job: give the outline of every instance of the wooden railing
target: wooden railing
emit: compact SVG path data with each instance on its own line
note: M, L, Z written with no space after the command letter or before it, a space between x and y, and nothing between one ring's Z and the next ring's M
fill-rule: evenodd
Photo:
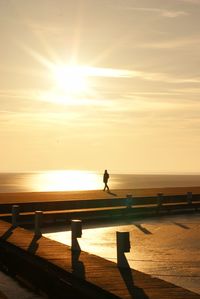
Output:
M160 193L156 196L146 197L135 197L130 194L128 194L126 198L117 198L86 200L73 200L50 202L39 202L31 202L16 204L19 205L19 221L22 223L33 222L35 211L43 211L43 221L47 222L62 221L70 220L75 217L79 217L79 219L84 219L114 217L119 217L135 215L138 216L149 215L164 214L172 212L175 213L185 211L193 212L198 210L200 206L200 195L189 192L184 195L165 195ZM11 222L12 214L12 204L0 204L0 218Z

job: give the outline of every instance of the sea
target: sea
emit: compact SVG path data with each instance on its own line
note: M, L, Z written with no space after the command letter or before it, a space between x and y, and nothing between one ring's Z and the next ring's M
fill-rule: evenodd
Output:
M56 170L52 171L23 172L7 173L0 173L0 193L21 192L34 192L57 191L93 190L102 189L102 181L103 171L101 172L80 170ZM110 172L109 187L112 189L126 189L145 188L180 187L193 187L200 186L200 174L123 174Z
M134 219L119 223L102 223L100 227L84 227L83 236L80 241L81 247L84 250L112 261L116 262L115 231L131 231L131 240L132 250L128 258L131 267L180 286L197 293L200 294L200 261L199 256L200 244L199 240L200 226L199 212L191 215L177 216L170 215L164 218L163 217L146 220L135 221ZM102 178L104 171L100 172L79 170L55 170L53 171L21 172L9 173L0 173L0 193L25 192L64 191L89 190L93 190L102 189L103 185ZM109 187L113 189L157 188L172 187L195 187L200 186L200 174L125 174L115 173L110 171ZM42 299L42 295L36 294L23 287L16 281L0 271L0 292L4 293L8 299L36 299L34 298ZM44 236L66 244L70 245L70 232L68 227L60 230L51 228L50 230L44 231Z

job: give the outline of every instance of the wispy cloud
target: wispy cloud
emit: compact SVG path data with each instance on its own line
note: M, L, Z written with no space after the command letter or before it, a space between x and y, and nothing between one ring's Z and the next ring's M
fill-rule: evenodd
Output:
M136 7L127 6L123 7L119 7L121 8L119 9L130 10L142 12L152 13L156 14L155 13L163 17L170 18L174 18L182 16L184 16L188 15L188 13L184 11L174 10L170 10L157 8L145 7Z
M200 77L198 76L179 77L169 73L159 72L153 72L136 70L132 71L131 70L127 70L127 78L139 78L148 81L158 81L168 83L200 83Z
M106 68L88 67L83 67L83 74L87 75L85 76L103 77L118 78L122 77L126 78L126 77L128 78L137 76L137 71L128 70L111 68ZM80 69L81 71L81 68Z
M33 90L27 89L29 90L23 89L13 89L5 90L7 89L3 89L1 90L0 91L0 98L3 98L7 99L5 98L16 99L32 99L34 98L34 94L36 91L37 90Z
M78 123L78 119L82 116L78 114L78 112L74 113L72 112L68 113L64 112L59 112L41 111L36 112L38 113L30 112L17 112L4 110L0 112L0 131L10 131L14 132L16 130L23 130L27 131L31 129L32 128L45 128L49 129L53 127L57 124L58 125L66 126L67 127L76 125Z
M178 0L179 2L183 2L191 4L195 4L200 5L200 1L198 0Z
M176 76L172 74L171 75L166 73L154 73L142 72L139 77L149 81L158 81L168 83L182 83L180 84L189 83L200 83L200 78L198 77L182 77L182 78L177 75Z
M105 107L109 108L110 102L111 101L116 98L123 98L125 94L140 91L139 85L143 84L142 92L150 96L151 92L149 88L146 92L144 82L156 82L164 84L173 84L174 88L176 83L180 85L177 88L183 83L184 88L189 87L193 88L200 83L200 77L197 75L183 76L183 74L178 75L171 72L151 72L143 70L120 69L100 68L87 68L83 71L89 76L96 77L100 77L99 79L100 85L91 90L91 95L90 93L78 96L79 97L68 95L63 92L51 88L46 90L38 89L24 89L4 90L0 90L0 97L1 101L0 106L0 110L10 109L8 111L32 111L36 113L38 110L43 111L48 108L51 111L58 109L56 106L68 106L76 108L81 107ZM161 92L160 96L163 96L167 94L170 86L166 85L164 91L157 86L157 95ZM139 82L138 89L135 84ZM12 100L12 106L10 104Z
M145 43L141 43L137 46L140 47L160 49L172 49L185 47L190 46L196 45L194 46L200 46L200 36L198 35L196 35L191 37L177 38L171 39Z

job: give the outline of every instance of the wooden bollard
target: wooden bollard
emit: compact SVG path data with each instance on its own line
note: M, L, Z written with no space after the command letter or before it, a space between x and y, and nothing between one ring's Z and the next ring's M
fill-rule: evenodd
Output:
M127 268L128 266L128 264L126 258L124 254L124 252L130 252L130 243L129 232L118 232L117 230L116 234L117 250L117 263L118 267Z
M40 236L42 235L41 230L41 226L42 222L43 212L41 211L35 211L35 234L36 236Z
M12 205L12 225L13 227L17 227L18 226L18 222L19 210L19 205Z
M80 250L80 247L77 241L77 238L81 238L82 234L82 221L80 220L71 220L71 250Z
M192 204L192 199L193 195L192 192L187 192L187 200L188 204Z

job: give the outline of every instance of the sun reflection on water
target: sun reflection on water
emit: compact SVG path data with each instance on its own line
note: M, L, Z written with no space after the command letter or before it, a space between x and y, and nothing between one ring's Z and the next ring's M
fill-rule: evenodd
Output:
M65 171L51 171L39 173L31 178L31 182L32 188L35 191L68 191L89 190L94 190L99 189L101 185L100 176L100 175L94 172L84 171L67 170Z

